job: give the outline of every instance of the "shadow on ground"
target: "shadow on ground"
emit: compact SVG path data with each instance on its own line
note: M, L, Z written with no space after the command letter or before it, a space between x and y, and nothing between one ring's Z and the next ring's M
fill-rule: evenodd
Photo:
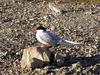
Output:
M92 66L98 63L100 63L100 55L94 55L96 56L88 57L75 57L69 56L65 57L64 67L65 66L69 66L75 63L80 62L81 66L83 67L87 67Z

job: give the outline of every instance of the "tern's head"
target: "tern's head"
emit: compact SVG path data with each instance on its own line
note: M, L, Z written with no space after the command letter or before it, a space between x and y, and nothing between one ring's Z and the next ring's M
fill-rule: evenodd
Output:
M38 27L33 27L32 31L34 32L41 31L46 31L46 28L42 27L44 26L40 26Z
M37 30L41 30L46 31L46 28L42 27L44 26L41 26L37 27Z

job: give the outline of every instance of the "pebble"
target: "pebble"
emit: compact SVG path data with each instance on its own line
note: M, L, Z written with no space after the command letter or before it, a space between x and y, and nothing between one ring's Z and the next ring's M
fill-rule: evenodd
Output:
M11 22L12 22L13 19L11 18L6 18L2 20L2 23Z
M57 14L62 14L62 10L57 7L56 4L52 3L48 3L50 4L48 5L50 9L56 13Z
M0 51L0 57L4 56L8 53L6 51L5 53Z
M50 29L51 31L55 30L55 26L51 26Z
M43 16L43 19L46 21L51 21L55 19L54 15L50 14Z
M85 14L87 15L91 15L92 13L92 11L86 11Z

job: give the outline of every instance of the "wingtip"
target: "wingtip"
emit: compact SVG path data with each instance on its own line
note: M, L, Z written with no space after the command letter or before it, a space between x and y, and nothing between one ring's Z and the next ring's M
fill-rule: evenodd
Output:
M75 42L66 40L65 41L71 44L77 45L81 45L82 43Z

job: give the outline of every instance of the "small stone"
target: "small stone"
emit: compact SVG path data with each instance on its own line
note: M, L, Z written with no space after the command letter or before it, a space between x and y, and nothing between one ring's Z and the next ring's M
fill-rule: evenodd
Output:
M2 23L11 22L12 22L13 19L11 18L6 18L2 20Z
M91 57L92 56L89 52L86 56L87 57Z
M50 28L52 31L55 30L55 26L51 26Z
M79 72L81 70L81 66L79 62L72 64L72 69L76 71L77 72Z
M55 57L55 59L57 66L62 66L64 63L64 57L57 53L56 52L54 59Z
M95 75L96 74L100 74L100 64L96 64L93 69Z
M86 72L91 71L89 70L93 69L93 66L89 66L88 68L87 66Z
M0 57L4 56L8 53L6 51L5 53L0 51Z
M32 21L35 19L33 18L28 19L31 21Z
M54 15L50 14L43 16L43 19L46 21L53 21L55 19Z
M77 67L77 63L73 64L72 63L72 67L73 69Z
M56 13L57 14L62 14L62 10L57 7L56 4L52 3L48 3L50 4L48 5L50 9Z
M93 13L90 11L85 12L86 15L91 15Z

